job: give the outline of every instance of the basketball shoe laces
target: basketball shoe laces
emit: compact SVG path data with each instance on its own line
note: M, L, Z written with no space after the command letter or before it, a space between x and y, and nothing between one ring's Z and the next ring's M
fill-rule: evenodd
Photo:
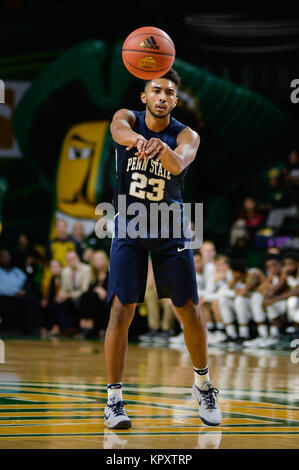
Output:
M118 401L117 403L113 404L108 404L107 406L112 409L112 411L116 417L117 416L125 415L124 409L123 409L126 404L126 402L122 401Z
M220 392L219 391L217 388L212 387L208 389L210 390L205 391L203 390L200 391L203 396L203 400L205 405L207 409L215 409L216 405L216 401L215 396L216 395Z

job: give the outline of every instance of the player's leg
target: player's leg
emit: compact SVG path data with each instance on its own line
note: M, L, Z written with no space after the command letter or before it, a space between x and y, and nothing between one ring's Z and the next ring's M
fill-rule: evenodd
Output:
M110 265L107 300L111 305L110 317L105 338L105 356L108 373L108 400L105 410L105 425L110 428L115 429L125 429L131 427L131 422L124 410L125 403L122 398L122 380L128 343L128 331L134 315L136 303L143 301L146 282L148 253L140 247L138 243L131 240L118 238L113 239L110 256Z
M207 331L205 321L198 304L196 304L189 298L183 307L175 307L177 314L182 322L184 327L184 333L186 345L190 354L193 366L195 383L192 388L193 394L197 400L199 405L199 413L203 422L208 425L219 425L221 421L221 413L220 408L217 402L217 398L218 390L214 388L209 376L208 361L207 336Z
M209 378L207 347L207 332L204 318L200 310L197 289L196 276L192 251L186 249L178 251L178 246L183 247L182 241L172 240L168 240L163 243L155 250L152 251L153 268L159 297L170 297L174 306L176 312L183 326L185 342L190 354L193 365L194 378L195 382L192 389L195 396L199 404L199 414L204 423L212 425L216 425L220 424L221 418L221 414L217 400L217 395L218 391L214 388L212 383Z
M194 368L199 369L206 369L208 361L207 348L207 334L206 323L204 317L201 313L198 305L194 304L191 299L188 299L186 303L183 307L175 307L178 316L183 325L186 346L189 352Z
M136 307L136 303L127 304L123 304L116 295L115 295L112 301L109 323L106 332L104 349L105 347L105 354L108 377L108 384L121 383L123 375L125 361L128 345L128 333L129 327L133 319Z

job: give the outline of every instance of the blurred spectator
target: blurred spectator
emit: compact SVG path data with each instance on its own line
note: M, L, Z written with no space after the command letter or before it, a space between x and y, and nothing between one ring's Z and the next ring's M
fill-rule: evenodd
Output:
M47 249L47 257L49 261L52 259L56 259L61 262L62 266L66 266L66 253L69 251L77 251L77 243L73 239L67 232L67 225L66 221L62 219L58 219L56 223L57 237L54 239L49 241Z
M193 255L195 268L197 285L198 295L201 296L204 292L205 284L204 273L203 275L204 266L202 257L201 253L197 250L194 250ZM183 325L178 318L179 322L182 330L178 335L170 338L169 340L172 345L181 345L185 343L183 329Z
M263 221L263 217L261 212L258 208L257 203L254 199L250 197L246 197L243 202L243 207L232 227L231 231L230 240L231 246L244 246L248 240L252 240L257 230L261 225Z
M90 264L91 262L94 251L92 248L85 248L82 254L82 261L87 264Z
M108 281L109 258L103 250L93 252L91 260L92 281L87 291L81 296L80 311L80 324L81 330L84 336L87 337L97 336L100 330L104 330L107 328L109 317L108 306L106 302Z
M265 259L266 277L262 279L257 288L253 293L250 300L253 319L257 326L257 338L244 342L243 345L248 348L265 347L271 346L276 342L275 338L277 338L279 334L279 328L281 324L279 317L281 315L277 309L265 309L264 304L264 299L275 295L275 292L280 292L285 283L285 276L282 270L282 263L280 257L276 254L267 254ZM268 321L270 325L270 328L268 332Z
M78 221L74 223L72 231L72 237L76 244L76 248L78 255L79 253L80 258L82 257L83 249L83 243L86 236L84 232L84 228L83 224L79 221Z
M53 303L54 312L59 321L59 324L64 334L68 336L73 334L78 330L80 301L82 294L88 290L91 280L91 270L90 266L80 262L79 256L76 251L70 251L66 253L66 260L67 266L62 269L60 290L58 292Z
M265 296L264 301L264 305L270 318L273 317L275 318L287 313L289 322L293 323L295 330L299 332L299 258L297 253L287 253L284 255L283 266L284 278L283 275L278 289L273 289L271 293ZM279 332L277 332L274 339L277 343Z
M54 312L54 302L57 295L60 289L61 285L61 278L62 266L59 260L51 260L49 266L51 274L50 282L48 286L47 290L41 300L42 314L42 321L41 336L45 338L45 337L50 336L54 336L60 333L59 322Z
M2 249L0 252L0 310L3 321L4 327L20 328L23 334L29 334L33 332L35 328L39 326L39 305L38 300L33 294L29 283L26 274L17 267L13 266L11 256L8 250Z
M214 261L216 254L215 244L212 241L206 240L201 244L200 251L202 257L203 267L203 273L205 284L205 290L210 290L209 285L214 283L215 270L215 266Z
M293 149L292 149L289 154L288 161L286 165L283 169L282 172L283 170L284 179L287 184L287 186L298 186L299 184L299 155L297 150Z
M283 188L281 171L275 168L268 171L268 179L267 186L264 191L261 199L259 203L259 208L267 215L270 210L277 208L284 207L286 203L286 192L284 186Z
M246 263L242 260L231 261L232 278L225 287L220 290L218 301L219 309L224 323L227 335L225 342L235 342L242 343L245 339L249 339L250 304L246 287L246 282L248 279ZM238 328L238 333L236 327L235 322L237 322Z
M12 255L12 261L14 265L15 266L23 270L24 271L26 271L26 267L27 263L26 262L28 257L35 258L35 259L40 257L38 252L31 245L28 238L26 234L20 234L18 238L17 247L13 250Z
M278 247L272 246L274 247L268 247L266 251L267 254L271 254L280 255L280 249Z
M267 227L274 228L279 228L283 223L286 217L296 218L299 214L298 208L299 204L299 155L296 150L292 150L289 155L289 160L286 166L282 171L284 180L285 196L283 203L283 207L275 208L269 213L266 223Z

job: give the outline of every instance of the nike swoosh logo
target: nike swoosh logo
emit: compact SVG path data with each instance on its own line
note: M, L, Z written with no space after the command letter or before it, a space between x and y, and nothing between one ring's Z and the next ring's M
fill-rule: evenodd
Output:
M180 252L188 248L185 247L183 248L177 248L177 251Z

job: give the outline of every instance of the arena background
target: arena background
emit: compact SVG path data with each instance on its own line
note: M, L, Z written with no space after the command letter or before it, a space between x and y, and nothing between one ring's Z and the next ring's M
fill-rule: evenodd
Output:
M95 203L111 199L114 174L113 148L107 123L118 106L140 107L138 92L143 82L130 76L121 63L120 49L122 41L131 30L145 23L165 28L176 44L177 58L175 65L182 76L181 100L175 116L185 121L200 133L202 140L198 157L188 172L185 189L185 200L204 202L204 237L214 239L222 250L227 249L229 229L246 195L259 197L263 190L267 170L284 162L291 147L297 145L298 108L290 99L290 82L299 75L298 55L299 41L298 23L291 5L284 4L284 9L268 8L266 2L243 2L242 11L232 3L221 9L217 3L194 7L186 4L179 9L161 4L156 10L145 4L129 10L125 2L119 2L116 9L103 2L55 2L48 3L4 2L1 15L1 43L0 76L6 86L6 104L0 108L0 171L8 186L3 198L1 243L12 247L17 233L26 232L34 243L46 243L55 211L86 220L93 218ZM94 147L88 163L77 154L77 171L84 180L73 182L74 187L66 188L64 176L69 170L63 163L63 153L73 146L72 131L91 137ZM259 249L255 246L246 253L249 264L260 264ZM79 126L91 122L95 124L86 130ZM299 227L295 224L290 226L291 234ZM68 207L62 200L72 201ZM93 141L93 133L99 137Z

